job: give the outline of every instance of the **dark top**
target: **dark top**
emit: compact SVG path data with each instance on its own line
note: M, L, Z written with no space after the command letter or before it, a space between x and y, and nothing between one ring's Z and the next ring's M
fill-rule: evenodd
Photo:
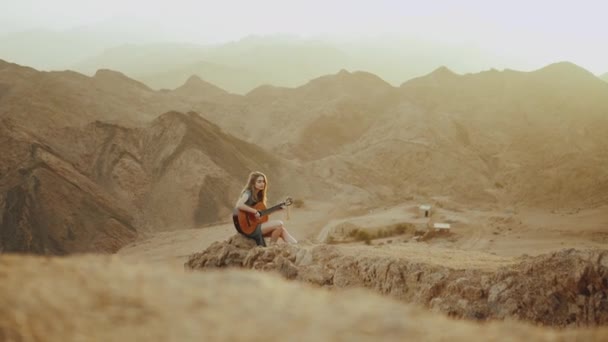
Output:
M248 198L246 202L245 201L245 205L252 207L256 205L256 204L260 202L261 201L254 201L252 194L250 190L246 190L244 193L248 195Z

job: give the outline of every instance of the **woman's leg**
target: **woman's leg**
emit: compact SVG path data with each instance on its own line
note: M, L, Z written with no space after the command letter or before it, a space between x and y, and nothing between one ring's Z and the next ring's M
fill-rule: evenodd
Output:
M297 243L297 240L290 235L285 228L282 221L278 220L274 220L263 223L261 228L263 236L271 236L271 242L276 242L280 236L285 242L292 243Z
M263 223L262 224L262 228L261 226L263 236L270 236L272 242L276 242L283 234L284 227L283 226L283 222L278 220L273 220Z

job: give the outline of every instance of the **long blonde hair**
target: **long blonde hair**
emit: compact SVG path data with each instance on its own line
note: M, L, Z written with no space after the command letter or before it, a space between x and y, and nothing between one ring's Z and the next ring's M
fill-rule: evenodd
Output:
M259 171L255 171L250 173L248 181L241 193L244 194L248 189L251 193L252 199L256 202L262 201L266 206L268 184L268 180L265 174ZM260 191L255 188L256 181L261 175L264 179L265 185L264 189ZM261 192L261 198L259 197Z

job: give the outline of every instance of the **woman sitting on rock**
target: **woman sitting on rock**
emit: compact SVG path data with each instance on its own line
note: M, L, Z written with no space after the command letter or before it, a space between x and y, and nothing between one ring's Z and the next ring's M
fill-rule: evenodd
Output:
M270 237L274 244L280 236L285 242L294 244L298 241L290 235L284 226L283 222L279 220L273 220L257 224L252 233L246 233L244 227L243 221L239 222L239 211L251 214L257 222L261 217L261 211L255 208L260 206L262 202L265 209L268 185L267 178L262 172L252 172L249 176L248 182L241 193L241 195L236 204L233 214L233 221L238 232L243 235L256 241L257 245L266 246L264 237ZM284 210L284 205L279 208Z

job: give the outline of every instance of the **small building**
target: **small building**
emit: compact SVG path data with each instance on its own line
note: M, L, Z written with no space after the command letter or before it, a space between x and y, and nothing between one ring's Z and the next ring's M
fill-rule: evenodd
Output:
M424 217L430 217L431 205L420 205L419 208L424 214Z
M435 228L435 230L440 231L449 232L451 225L448 223L433 223L433 228Z

